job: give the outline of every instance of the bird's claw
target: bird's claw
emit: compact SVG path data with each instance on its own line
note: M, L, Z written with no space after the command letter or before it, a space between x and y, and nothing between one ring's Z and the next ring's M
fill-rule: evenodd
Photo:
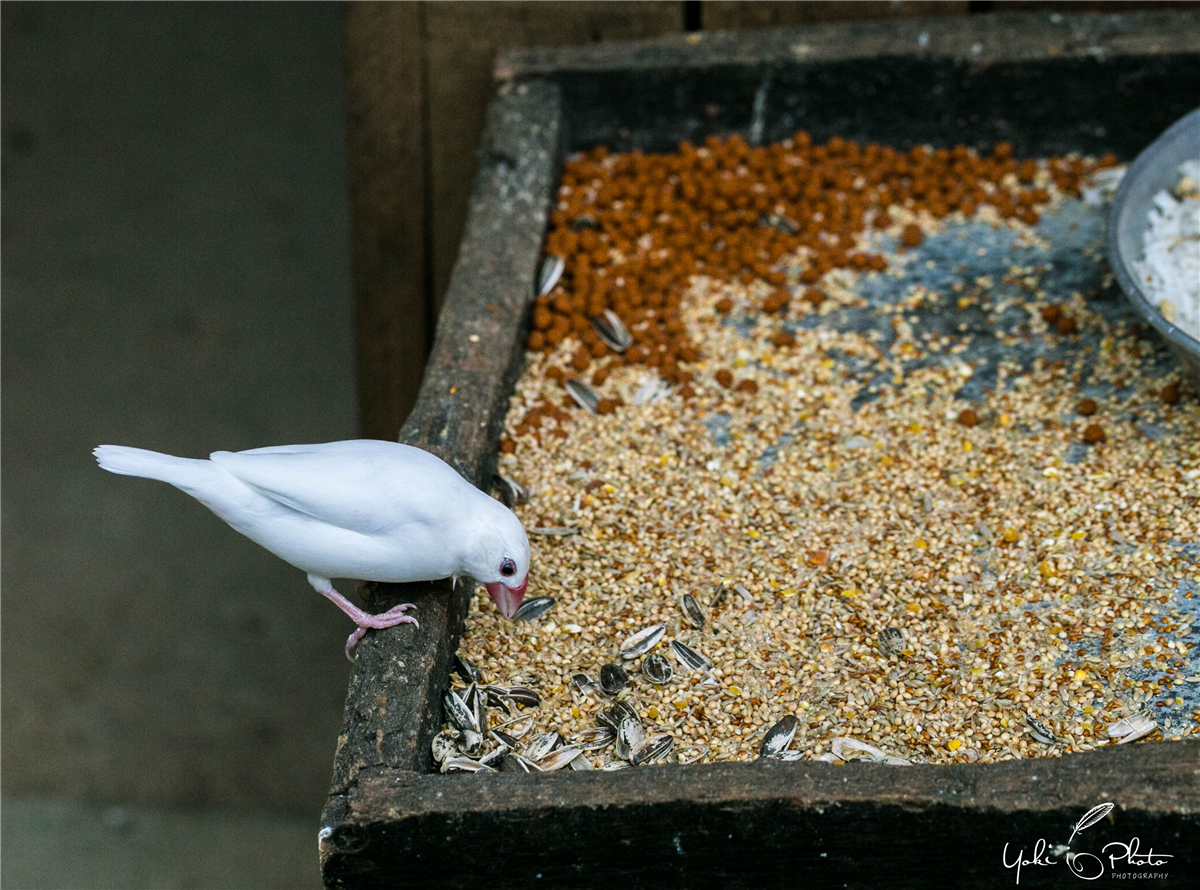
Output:
M358 626L354 632L348 637L345 648L346 657L352 662L356 659L356 649L368 629L382 629L403 624L412 624L419 629L419 622L414 618L403 614L408 610L417 608L414 604L400 604L382 613L371 616L371 624Z
M356 652L357 646L365 634L367 628L361 627L357 627L355 631L348 637L345 647L345 654L348 660L352 663L356 660Z

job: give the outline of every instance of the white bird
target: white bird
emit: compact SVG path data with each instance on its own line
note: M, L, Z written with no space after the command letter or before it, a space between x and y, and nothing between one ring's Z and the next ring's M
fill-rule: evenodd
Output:
M526 590L531 552L523 525L508 508L474 486L436 456L413 446L379 440L353 440L321 444L268 447L239 452L214 451L207 460L182 458L131 447L102 445L93 450L100 466L110 472L164 481L193 496L236 530L307 574L310 585L344 611L358 626L345 645L348 658L368 628L384 628L417 621L403 613L415 606L404 603L376 616L359 609L334 589L331 578L400 583L469 576L483 584L503 615L512 618Z

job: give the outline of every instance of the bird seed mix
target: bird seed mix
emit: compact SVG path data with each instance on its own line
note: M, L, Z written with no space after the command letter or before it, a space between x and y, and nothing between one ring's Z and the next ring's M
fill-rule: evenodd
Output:
M529 491L515 510L530 533L533 561L529 593L536 618L509 622L483 597L474 597L459 655L482 674L474 690L455 677L454 694L475 699L478 734L450 725L440 738L442 769L620 768L641 763L859 757L893 763L983 762L1052 755L1143 739L1179 739L1197 732L1200 683L1200 412L1171 355L1126 309L1103 260L1105 206L1080 199L1080 187L1116 158L1017 159L1006 143L984 156L963 147L902 151L835 138L819 146L803 132L779 144L753 148L736 136L662 154L589 152L567 163L547 239L546 253L565 261L552 289L535 300L526 363L508 411L498 471ZM614 332L633 340L622 354Z

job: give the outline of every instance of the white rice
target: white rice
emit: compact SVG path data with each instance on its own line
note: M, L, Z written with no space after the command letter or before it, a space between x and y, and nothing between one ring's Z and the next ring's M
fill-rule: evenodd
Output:
M1166 319L1194 338L1200 340L1200 160L1188 160L1178 167L1182 179L1172 193L1164 189L1156 195L1148 215L1149 226L1144 236L1145 256L1134 264L1144 293Z

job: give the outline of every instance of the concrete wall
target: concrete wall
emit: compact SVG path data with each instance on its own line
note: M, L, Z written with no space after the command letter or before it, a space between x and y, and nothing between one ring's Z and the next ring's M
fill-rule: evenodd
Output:
M99 442L130 444L196 457L215 450L354 437L356 418L339 11L333 4L4 4L2 8L2 526L2 765L4 795L174 807L227 807L291 814L302 824L316 882L315 835L341 719L347 669L341 647L352 623L308 586L302 574L235 533L196 502L163 484L105 474L89 453ZM11 824L6 807L5 872L21 851L7 842Z

